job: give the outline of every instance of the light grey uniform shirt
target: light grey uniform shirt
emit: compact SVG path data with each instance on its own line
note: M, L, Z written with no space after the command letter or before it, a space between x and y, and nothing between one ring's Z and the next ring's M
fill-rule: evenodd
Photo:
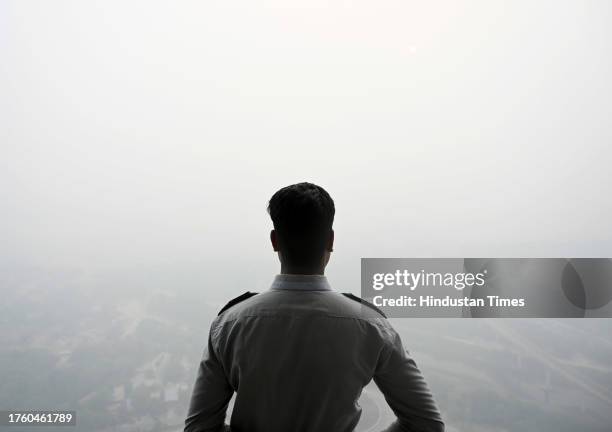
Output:
M223 311L212 323L206 348L200 364L185 425L185 432L223 431L242 432L349 432L354 430L362 414L358 400L364 386L374 379L398 419L386 431L442 432L444 428L440 414L423 376L403 346L399 336L381 313L331 289L324 275L277 275L270 289L238 303ZM235 391L236 397L229 427L224 424L228 404Z

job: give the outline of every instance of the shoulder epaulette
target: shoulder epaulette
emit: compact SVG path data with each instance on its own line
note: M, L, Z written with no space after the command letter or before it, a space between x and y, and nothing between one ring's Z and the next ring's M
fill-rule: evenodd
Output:
M257 294L256 292L247 292L231 300L219 311L218 316L231 307L253 296Z
M341 293L345 296L350 299L358 302L374 310L380 314L385 318L387 318L385 314L377 307L371 303L361 298L350 293Z

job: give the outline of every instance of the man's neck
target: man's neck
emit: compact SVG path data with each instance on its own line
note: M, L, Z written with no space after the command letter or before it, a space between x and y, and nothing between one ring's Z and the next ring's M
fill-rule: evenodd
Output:
M324 275L324 268L319 268L315 269L306 267L306 268L297 267L281 265L281 274L309 275Z

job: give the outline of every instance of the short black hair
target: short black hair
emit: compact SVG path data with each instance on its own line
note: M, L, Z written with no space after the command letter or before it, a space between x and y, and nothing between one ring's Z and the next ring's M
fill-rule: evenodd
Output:
M273 195L269 202L267 210L272 220L277 236L278 245L285 259L290 263L295 265L308 266L316 265L323 255L332 228L335 212L334 202L329 194L320 186L307 182L303 182L282 188Z

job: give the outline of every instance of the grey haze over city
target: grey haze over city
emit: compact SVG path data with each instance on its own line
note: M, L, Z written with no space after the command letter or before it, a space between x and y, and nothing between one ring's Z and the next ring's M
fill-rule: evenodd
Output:
M335 246L327 274L335 290L359 294L361 257L611 257L612 109L612 5L603 1L324 1L124 2L3 0L0 4L0 189L2 221L0 231L0 410L53 409L76 410L78 431L181 431L191 388L212 318L228 300L246 291L265 291L280 268L268 240L271 223L265 211L268 199L280 186L309 180L325 187L336 201ZM612 320L607 319L392 319L430 384L450 432L609 431L612 420ZM377 389L368 385L360 401L363 411L359 432L382 430L394 418Z

